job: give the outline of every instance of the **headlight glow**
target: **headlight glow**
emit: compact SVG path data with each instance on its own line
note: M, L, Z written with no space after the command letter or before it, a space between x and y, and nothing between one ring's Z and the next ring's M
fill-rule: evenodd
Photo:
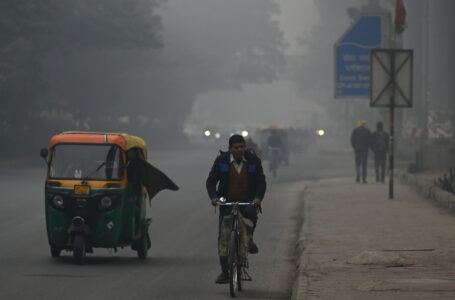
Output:
M247 137L249 133L247 132L249 131L244 130L243 132L242 130L242 135L243 137Z
M205 136L208 137L212 134L211 133L210 130L206 130L204 133Z
M325 131L321 129L317 131L317 133L319 136L323 136L325 133Z
M218 139L222 136L221 135L218 131L216 134L215 132L215 138Z

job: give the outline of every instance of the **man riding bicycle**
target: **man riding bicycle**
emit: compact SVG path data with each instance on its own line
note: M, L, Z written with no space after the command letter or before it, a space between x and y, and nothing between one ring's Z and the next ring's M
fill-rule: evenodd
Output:
M216 158L208 176L206 183L207 192L211 200L212 205L216 206L220 197L226 197L228 202L253 202L256 206L245 206L240 208L242 215L253 222L253 233L256 226L258 217L256 207L260 206L266 190L266 183L260 158L252 152L246 150L245 141L243 137L239 135L232 135L229 140L229 151L225 152L221 151L217 158ZM222 273L216 278L216 283L229 283L227 257L220 256L220 262ZM220 242L222 221L224 217L230 214L232 207L222 206L220 209L218 229L218 243ZM248 250L252 255L258 252L257 245L252 241Z

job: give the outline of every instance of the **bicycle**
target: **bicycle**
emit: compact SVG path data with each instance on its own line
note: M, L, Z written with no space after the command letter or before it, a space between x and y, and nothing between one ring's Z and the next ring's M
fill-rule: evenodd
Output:
M248 247L242 238L242 234L247 234L245 231L247 225L239 222L239 217L240 213L239 206L245 206L254 205L253 203L233 202L226 202L226 199L222 197L218 203L221 206L232 206L231 214L227 217L233 218L230 222L231 229L229 237L228 252L227 259L228 257L229 279L230 295L232 298L236 297L236 291L242 291L242 281L252 281L251 277L248 273L249 266L247 257Z

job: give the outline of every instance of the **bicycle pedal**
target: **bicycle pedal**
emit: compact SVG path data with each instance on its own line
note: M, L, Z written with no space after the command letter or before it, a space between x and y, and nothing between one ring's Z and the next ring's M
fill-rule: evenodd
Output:
M242 280L245 281L252 281L252 279L250 275L248 274L246 270L244 270L242 276Z
M242 281L253 281L251 277L249 276L244 276L243 278L242 276Z

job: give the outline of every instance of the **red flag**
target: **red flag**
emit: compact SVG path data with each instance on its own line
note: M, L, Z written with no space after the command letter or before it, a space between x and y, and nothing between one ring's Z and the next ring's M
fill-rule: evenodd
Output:
M403 0L396 0L395 22L395 29L396 33L401 33L405 30L406 26L406 20L405 22L406 15L406 11L403 2Z

